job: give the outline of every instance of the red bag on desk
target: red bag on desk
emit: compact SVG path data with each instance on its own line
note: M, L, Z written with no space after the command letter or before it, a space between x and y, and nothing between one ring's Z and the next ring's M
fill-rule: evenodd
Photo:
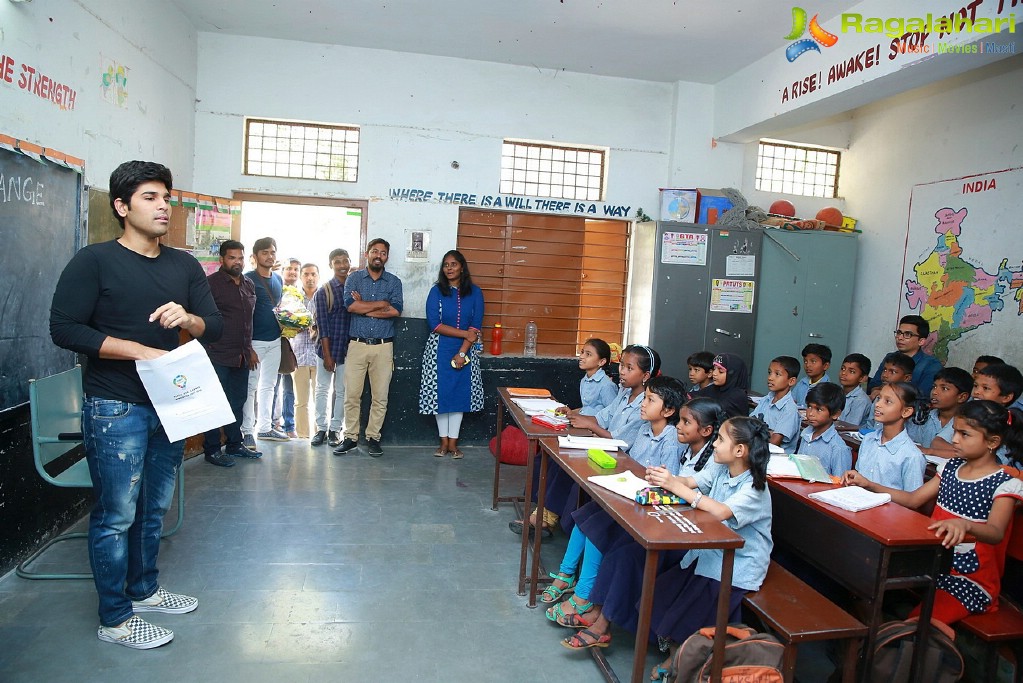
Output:
M491 439L489 445L491 453L500 460L501 464L506 464L522 466L526 465L528 441L524 433L514 425L507 425L501 433L501 454L497 453L496 436Z

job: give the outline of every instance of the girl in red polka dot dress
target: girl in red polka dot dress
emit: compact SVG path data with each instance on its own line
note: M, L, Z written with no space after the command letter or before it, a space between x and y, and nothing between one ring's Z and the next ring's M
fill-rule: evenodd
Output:
M986 399L964 403L955 419L952 441L954 455L937 475L913 492L906 492L877 485L857 474L847 482L878 492L889 493L895 502L910 508L917 508L936 499L930 527L946 548L955 548L951 573L938 577L933 614L934 619L951 624L972 614L994 611L997 607L1009 530L1015 506L1023 502L1023 481L1013 477L1001 468L995 452L1003 445L1007 447L1011 460L1020 460L1023 455L1023 414ZM918 607L911 616L919 615Z

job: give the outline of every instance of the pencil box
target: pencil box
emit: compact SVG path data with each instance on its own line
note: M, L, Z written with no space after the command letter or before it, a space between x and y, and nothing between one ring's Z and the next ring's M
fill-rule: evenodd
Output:
M615 467L617 463L616 459L605 451L595 448L591 448L587 450L588 458L599 467L606 469L610 469Z
M635 501L643 505L676 505L689 504L684 499L660 487L646 487L636 492L635 497Z

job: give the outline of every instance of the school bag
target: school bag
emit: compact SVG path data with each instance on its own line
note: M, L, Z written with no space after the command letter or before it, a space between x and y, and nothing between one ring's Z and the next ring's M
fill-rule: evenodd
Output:
M916 645L917 618L912 620L885 622L879 629L876 640L871 680L898 683L908 682ZM964 673L964 661L954 642L955 632L944 623L932 621L925 657L923 661L924 670L921 680L937 683L952 683L961 679Z
M742 623L727 626L722 683L782 683L784 679L781 672L784 647L774 636L757 632ZM688 638L677 650L672 660L672 669L663 680L673 680L677 683L702 683L711 681L712 662L715 628L703 628Z

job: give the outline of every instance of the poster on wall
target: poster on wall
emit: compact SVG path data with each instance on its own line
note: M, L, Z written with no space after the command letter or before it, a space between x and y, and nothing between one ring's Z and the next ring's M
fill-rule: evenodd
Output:
M930 323L931 333L924 347L945 364L971 369L978 354L991 354L1018 361L1018 340L1023 332L1023 234L1019 219L1019 197L1023 195L1023 167L913 186L911 196L899 315L918 314Z
M430 231L421 231L406 230L406 262L423 262L429 260L429 253Z
M692 265L704 266L707 262L708 235L703 233L666 232L662 235L661 256L661 263L669 264Z
M710 306L709 311L714 312L737 313L752 313L755 290L755 281L746 280L712 279Z

